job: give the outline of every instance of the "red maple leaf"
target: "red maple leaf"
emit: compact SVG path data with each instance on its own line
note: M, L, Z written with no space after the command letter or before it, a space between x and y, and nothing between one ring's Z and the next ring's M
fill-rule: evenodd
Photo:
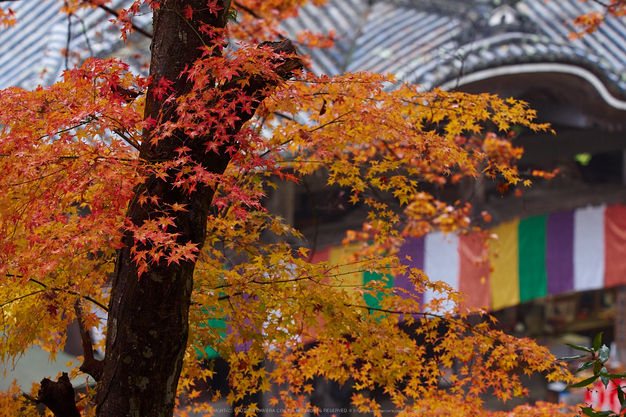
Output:
M509 185L505 183L500 182L497 187L497 189L500 193L502 197L507 190L508 192Z

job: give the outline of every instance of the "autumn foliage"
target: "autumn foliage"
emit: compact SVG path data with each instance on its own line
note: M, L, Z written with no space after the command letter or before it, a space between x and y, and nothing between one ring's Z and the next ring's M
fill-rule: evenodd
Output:
M354 407L380 415L380 405L363 393L381 386L402 413L424 415L482 415L483 394L495 395L503 400L526 393L519 380L519 373L543 372L549 380L571 380L568 374L542 346L493 330L490 317L473 326L466 320L471 311L457 307L462 298L442 283L432 282L420 271L404 268L397 252L404 239L438 230L451 233L476 232L469 204L438 201L423 184L440 187L483 176L504 185L521 183L515 164L522 151L512 146L507 134L513 127L537 131L549 128L532 122L536 114L524 103L487 94L475 95L437 90L422 93L417 86L398 83L393 76L368 73L319 76L300 69L300 59L272 44L256 44L279 35L278 22L296 14L300 1L242 1L233 5L236 13L210 0L205 14L230 22L224 29L213 23L195 21L201 13L190 5L177 11L182 27L191 23L204 42L199 59L188 63L176 79L137 76L120 59L87 59L80 67L66 71L57 84L28 91L13 87L0 92L0 297L2 328L0 358L9 362L35 343L53 356L63 347L67 326L77 317L86 329L105 324L96 312L109 310L110 297L124 278L146 286L178 267L194 275L190 284L186 349L180 352L178 395L197 396L195 381L212 377L212 372L201 365L202 353L212 349L230 363L231 404L248 394L280 386L272 402L287 410L307 409L314 376L355 385ZM350 203L367 205L370 215L362 230L348 232L345 240L362 243L360 252L343 262L355 269L379 274L380 279L358 287L347 281L341 265L309 262L312 250L263 241L262 233L301 237L298 231L263 208L263 198L278 179L298 182L317 171L324 171L329 185L338 184L350 192ZM16 386L0 398L2 412L31 412L39 387L20 387L31 396L20 396ZM99 415L92 403L100 403L107 387L97 386L95 401L92 390L77 402L84 415ZM515 409L513 416L552 416L558 406L541 404ZM415 293L388 287L387 277L406 273L415 285ZM201 229L191 240L188 219L199 210L207 213ZM140 3L119 14L118 22L126 30ZM431 288L442 296L424 305L416 294ZM311 45L332 41L327 37L308 35L301 37ZM378 300L375 308L363 301L366 294ZM107 356L103 372L117 360ZM146 103L159 108L156 114L145 110ZM444 391L438 387L443 378L450 384ZM164 7L160 2L147 1L152 8ZM68 7L84 7L82 2L68 2ZM133 273L129 279L119 272L125 268ZM169 309L154 302L153 311ZM141 322L143 311L137 311L134 320ZM70 378L85 378L77 369ZM227 161L219 170L213 161Z
M572 23L580 29L580 31L572 33L570 37L574 39L578 38L587 34L595 32L602 24L607 16L611 16L621 18L626 15L626 2L622 0L596 1L598 0L584 0L585 2L592 3L599 10L583 14L575 18Z

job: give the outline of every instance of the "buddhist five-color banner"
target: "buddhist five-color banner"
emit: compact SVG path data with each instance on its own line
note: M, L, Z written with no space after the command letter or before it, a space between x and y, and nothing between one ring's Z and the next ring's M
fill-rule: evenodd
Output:
M506 222L490 230L499 237L491 242L487 251L483 242L475 236L433 233L421 238L410 238L401 249L400 257L408 266L423 270L432 280L443 281L466 295L466 305L497 310L541 297L571 292L597 289L626 284L626 206L617 205L582 208L572 211L555 213ZM343 270L346 286L367 282L375 277L365 276L355 270ZM316 257L318 261L325 260L338 262L345 248L332 248ZM405 277L397 277L392 285L410 290L412 286ZM435 295L427 291L422 297L427 302Z

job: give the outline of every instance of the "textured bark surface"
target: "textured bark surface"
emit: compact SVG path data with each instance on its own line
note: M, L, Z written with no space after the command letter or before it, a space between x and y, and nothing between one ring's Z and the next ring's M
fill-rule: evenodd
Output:
M125 247L119 251L113 280L109 312L105 365L96 400L98 417L136 416L141 417L172 416L175 396L188 336L188 314L193 283L194 262L151 264L149 270L139 278L130 251L133 241L132 235L124 238ZM198 30L182 18L181 9L189 5L194 11L194 18L217 27L224 27L230 1L224 0L222 12L217 16L202 11L207 6L205 1L164 1L154 15L154 34L152 48L151 75L157 81L163 77L174 82L173 89L178 96L189 92L191 86L186 77L179 77L181 71L201 57L201 45L210 43L210 39L199 39ZM154 177L148 179L136 192L144 192L149 196L158 196L161 203L185 205L188 211L176 213L176 232L180 233L179 243L193 242L201 247L205 236L208 211L215 191L206 187L190 194L166 181ZM170 137L153 147L147 145L141 152L140 158L167 160L177 156L174 150L185 144L192 149L192 157L211 172L222 173L230 161L228 154L206 153L204 144L210 137L191 139L179 131ZM169 119L175 117L175 112L154 99L149 91L146 106L146 117ZM134 224L139 225L152 216L156 208L148 204L132 204L126 214ZM267 81L256 79L246 89L246 94L258 96L258 104L263 98L260 93L266 91ZM289 40L271 45L274 49L295 52ZM232 128L235 133L252 115L240 114L241 120ZM300 66L300 61L291 63L290 69Z
M75 403L75 392L67 373L63 373L56 382L46 378L41 381L41 386L38 394L38 398L34 400L37 403L42 403L51 410L56 417L80 417L81 415Z

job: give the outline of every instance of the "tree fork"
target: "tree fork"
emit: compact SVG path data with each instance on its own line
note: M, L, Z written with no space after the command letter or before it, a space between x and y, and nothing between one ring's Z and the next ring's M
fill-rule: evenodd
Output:
M82 417L75 401L75 392L68 375L64 371L57 381L53 381L47 378L42 379L40 388L37 399L23 393L27 399L37 404L44 404L57 417Z

